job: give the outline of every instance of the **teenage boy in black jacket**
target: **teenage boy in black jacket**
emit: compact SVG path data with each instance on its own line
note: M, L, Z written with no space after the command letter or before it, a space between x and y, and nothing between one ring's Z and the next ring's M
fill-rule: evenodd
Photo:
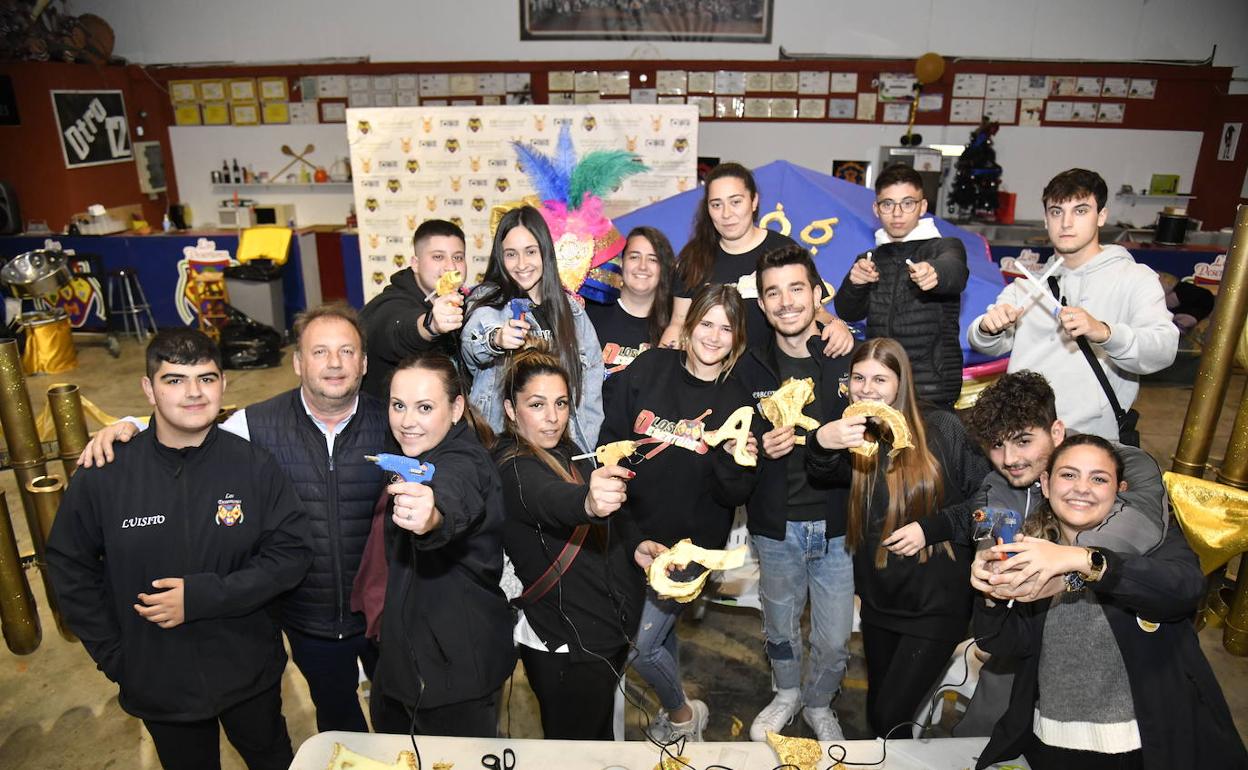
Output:
M846 487L816 488L805 475L805 445L797 443L804 430L774 426L756 413L752 432L761 437L757 486L747 505L748 525L760 563L760 591L768 656L778 694L756 717L750 729L751 740L765 741L767 732L780 732L799 711L821 741L843 740L839 721L829 705L838 690L849 659L848 646L853 614L853 563L845 548ZM774 333L754 341L738 366L738 375L756 402L770 395L788 378L813 378L815 401L802 411L820 422L837 418L849 404L842 392L848 380L850 355L826 358L814 317L822 302L822 283L808 251L794 244L764 254L757 263L758 301ZM802 644L800 622L808 593L811 601L811 662L804 687L802 683Z
M119 684L121 707L144 721L165 769L219 766L219 724L252 770L287 768L294 757L281 710L280 683L286 658L271 602L302 580L312 556L304 513L290 484L269 453L214 426L225 385L217 345L195 329L161 331L148 346L144 390L154 409L154 428L116 450L116 462L79 472L65 494L49 539L47 557L52 581L66 621L106 676Z
M388 381L393 370L402 360L423 350L441 349L456 361L459 357L459 331L463 324L463 296L460 285L444 296L434 296L439 280L445 272L457 271L465 275L465 235L460 227L446 220L425 220L413 234L413 255L411 266L393 274L387 287L364 306L359 315L369 340L368 367L363 382L363 391L381 399L388 399Z
M911 167L896 163L883 171L875 185L877 199L872 207L882 226L875 234L876 248L858 256L834 298L836 312L846 321L866 320L867 338L892 337L900 342L910 358L916 390L920 398L950 410L961 392L963 365L960 322L961 296L969 276L965 247L959 239L940 236L933 219L923 217L928 210L920 175Z

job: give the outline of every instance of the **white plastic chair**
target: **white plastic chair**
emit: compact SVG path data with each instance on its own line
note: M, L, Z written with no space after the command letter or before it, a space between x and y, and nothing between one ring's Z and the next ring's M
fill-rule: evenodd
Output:
M912 737L918 739L928 727L941 721L947 693L955 693L969 701L975 692L983 663L976 653L977 649L967 650L975 644L974 639L967 639L958 645L953 654L949 665L940 681L922 702L914 720L917 724L912 729ZM964 712L967 706L959 704L955 708Z

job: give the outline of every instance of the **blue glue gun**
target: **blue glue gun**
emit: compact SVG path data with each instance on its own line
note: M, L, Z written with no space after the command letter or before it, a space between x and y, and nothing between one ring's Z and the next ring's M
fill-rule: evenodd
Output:
M975 511L973 515L975 526L975 540L990 539L993 544L1014 542L1017 535L1021 530L1022 518L1017 512L1010 509L989 507Z
M427 483L433 479L436 470L434 464L417 459L395 454L384 453L377 455L366 455L365 459L378 465L386 471L396 474L404 480L410 482Z
M532 302L530 299L520 298L516 298L511 300L509 304L513 320L523 320L526 313L530 310Z

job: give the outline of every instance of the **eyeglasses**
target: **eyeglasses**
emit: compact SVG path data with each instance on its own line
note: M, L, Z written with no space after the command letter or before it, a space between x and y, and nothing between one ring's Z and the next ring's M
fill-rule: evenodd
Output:
M912 213L918 208L920 201L907 197L900 201L896 201L889 199L878 200L875 205L881 213L886 215L892 213L894 209L899 207L902 212L907 214Z

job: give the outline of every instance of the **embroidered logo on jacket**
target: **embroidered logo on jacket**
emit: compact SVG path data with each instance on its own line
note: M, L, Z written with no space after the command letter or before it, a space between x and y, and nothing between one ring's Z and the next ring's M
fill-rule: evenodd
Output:
M235 498L228 493L225 499L218 500L217 508L215 518L217 524L232 527L243 522L244 514L241 505L241 499Z
M642 410L635 421L634 430L664 445L675 445L702 454L708 453L708 446L702 438L704 430L703 419L711 413L709 409L697 418L675 421L657 417L651 410Z

